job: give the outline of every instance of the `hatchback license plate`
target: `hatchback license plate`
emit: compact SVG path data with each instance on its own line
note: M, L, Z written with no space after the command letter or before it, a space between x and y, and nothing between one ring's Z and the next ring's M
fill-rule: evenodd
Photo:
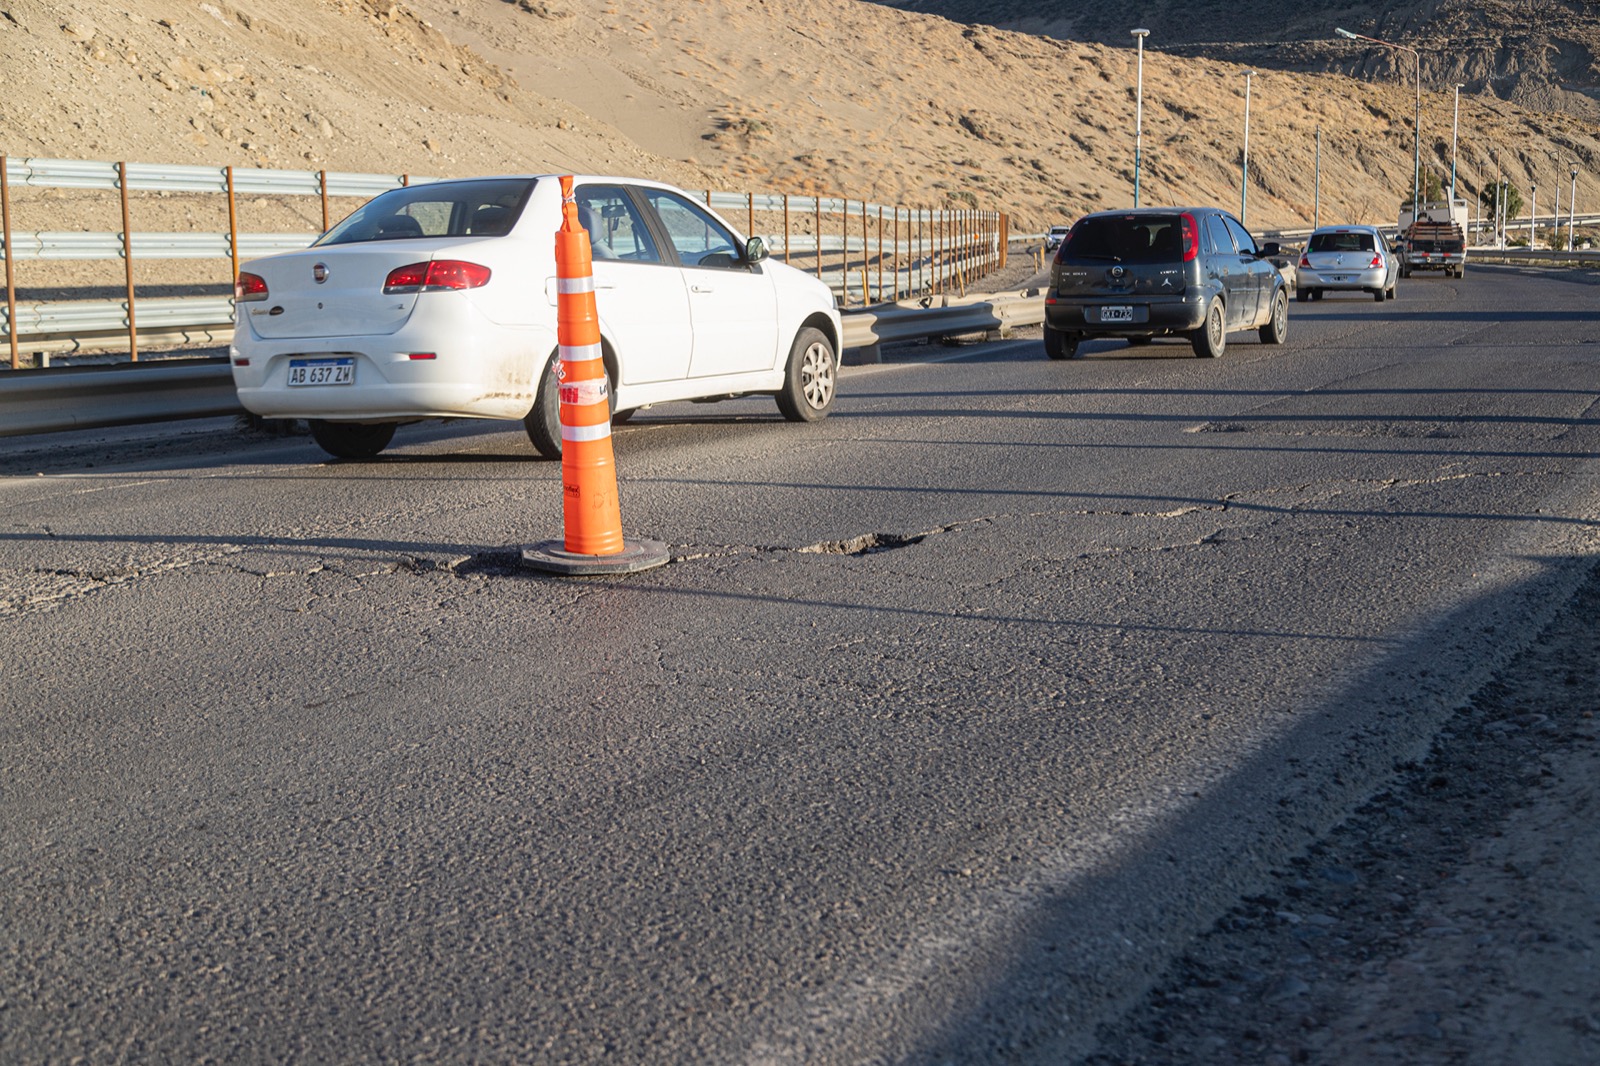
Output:
M1132 306L1106 306L1101 308L1101 322L1132 322L1134 318Z
M354 384L354 360L351 356L319 359L296 359L290 361L287 384L292 387L305 386L344 385Z

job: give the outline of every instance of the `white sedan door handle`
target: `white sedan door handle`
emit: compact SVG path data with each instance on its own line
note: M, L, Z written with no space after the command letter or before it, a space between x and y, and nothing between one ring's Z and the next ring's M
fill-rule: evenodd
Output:
M715 288L712 286L705 286L697 284L692 284L690 288L692 292L701 293L710 293L715 292Z

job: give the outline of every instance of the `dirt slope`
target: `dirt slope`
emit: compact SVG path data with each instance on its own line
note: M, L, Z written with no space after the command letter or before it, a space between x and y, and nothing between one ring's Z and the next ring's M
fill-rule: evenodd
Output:
M975 27L853 0L410 0L292 0L265 8L216 0L83 0L67 9L37 0L0 0L0 48L7 72L0 150L12 155L442 174L559 168L650 174L696 187L830 193L924 206L969 203L1011 211L1020 232L1132 199L1134 51ZM1263 72L1252 85L1250 222L1258 228L1308 225L1316 205L1316 132L1322 133L1321 219L1388 219L1411 178L1413 93L1405 82ZM1215 60L1147 54L1145 69L1145 156L1141 180L1147 201L1238 203L1244 106L1242 68ZM1462 183L1470 191L1498 162L1519 186L1536 179L1551 189L1571 158L1592 169L1600 142L1592 124L1524 112L1493 97L1462 95ZM1451 97L1430 92L1423 112L1424 162L1448 171Z

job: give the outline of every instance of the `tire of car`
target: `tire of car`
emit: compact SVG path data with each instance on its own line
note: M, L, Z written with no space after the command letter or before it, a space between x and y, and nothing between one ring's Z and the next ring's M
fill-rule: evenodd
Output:
M1297 302L1306 302L1311 298L1311 294L1310 290L1304 289L1298 289L1296 292L1296 298Z
M1215 300L1209 305L1203 325L1191 333L1191 343L1196 356L1203 358L1216 358L1222 355L1226 346L1225 308L1220 300Z
M776 395L776 403L783 417L793 422L814 422L827 416L836 393L838 381L838 358L832 344L820 330L806 326L799 331L792 345L786 369L784 386Z
M335 422L313 418L309 423L310 431L316 443L332 456L347 459L366 459L374 457L384 450L392 440L398 424L393 422L370 424Z
M1311 299L1315 301L1319 301L1323 299L1323 290L1319 289L1315 289L1311 291Z
M1373 291L1372 295L1373 295L1375 302L1384 302L1386 298L1385 290L1381 287Z
M1389 300L1393 300L1397 298L1398 278L1397 276L1395 283L1390 285L1384 292L1385 299Z
M562 440L559 416L559 387L555 371L560 358L558 352L551 356L540 376L533 405L523 419L525 430L536 452L542 457L548 459L560 459L562 452Z
M1055 330L1046 324L1043 331L1045 352L1051 360L1068 360L1078 357L1080 338L1079 334Z
M1287 294L1280 289L1274 297L1270 316L1267 322L1259 328L1258 333L1261 342L1266 344L1281 345L1286 341L1288 325Z
M555 371L559 362L559 350L551 356L541 377L533 405L523 419L525 430L537 453L546 459L560 459L562 454L559 385ZM606 371L607 392L611 408L611 421L616 424L626 421L633 413L632 408L620 413L615 408L616 397L612 387L612 377L609 366Z
M1146 335L1136 335L1125 338L1128 345L1132 347L1145 346L1152 343L1153 337Z

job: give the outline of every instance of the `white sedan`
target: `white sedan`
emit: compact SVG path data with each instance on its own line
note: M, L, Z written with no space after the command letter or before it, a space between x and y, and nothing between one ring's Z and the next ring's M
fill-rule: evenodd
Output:
M247 262L236 283L235 335L229 355L241 405L262 417L307 419L317 443L337 457L368 458L385 448L401 423L436 417L521 419L537 452L560 456L555 245L563 208L558 175L447 180L394 189L368 202L304 250ZM582 176L574 182L579 215L591 239L596 305L616 419L654 403L769 393L791 421L813 421L827 415L837 386L843 327L830 290L814 277L770 259L761 238L746 238L683 190L640 179Z

